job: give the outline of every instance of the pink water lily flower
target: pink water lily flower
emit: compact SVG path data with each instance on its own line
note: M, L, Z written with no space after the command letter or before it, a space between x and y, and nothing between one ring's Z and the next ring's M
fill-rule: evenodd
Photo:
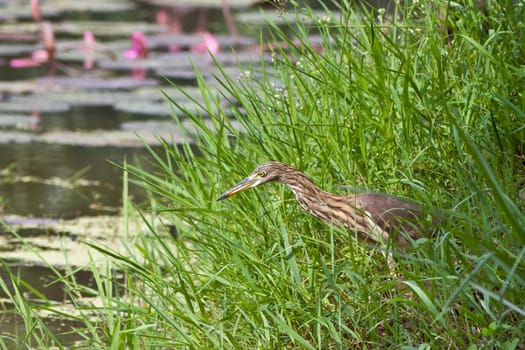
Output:
M146 37L143 32L134 32L131 37L132 48L125 51L124 53L124 57L131 59L144 58L148 57L149 53L147 46Z
M203 33L204 41L195 46L191 49L191 51L203 53L204 52L208 52L208 51L213 54L215 54L219 52L220 48L220 44L216 37L207 31L206 31L204 32Z
M10 67L15 68L27 68L40 66L43 63L47 62L49 59L49 55L47 51L40 49L41 50L36 50L32 52L31 58L17 58L11 59L9 63Z

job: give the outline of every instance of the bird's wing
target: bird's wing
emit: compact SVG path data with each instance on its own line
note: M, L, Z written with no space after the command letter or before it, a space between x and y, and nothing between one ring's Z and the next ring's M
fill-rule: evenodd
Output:
M428 230L426 230L422 216L422 208L420 204L399 197L386 195L378 193L361 193L356 195L356 201L361 208L368 213L374 223L387 233L398 245L403 246L409 245L408 241L402 234L406 234L413 239L417 239L428 235Z

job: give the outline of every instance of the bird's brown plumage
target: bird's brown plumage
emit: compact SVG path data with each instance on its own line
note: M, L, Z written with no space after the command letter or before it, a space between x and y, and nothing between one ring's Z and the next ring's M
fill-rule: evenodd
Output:
M410 241L406 238L416 239L426 236L428 231L425 227L424 213L420 204L394 196L377 193L358 193L347 195L340 195L329 193L318 188L310 178L292 166L277 162L268 162L259 166L245 179L221 195L217 200L223 200L244 190L270 182L277 182L285 184L291 189L302 208L323 221L353 230L358 233L361 238L370 241L385 244L389 242L403 248L410 246Z

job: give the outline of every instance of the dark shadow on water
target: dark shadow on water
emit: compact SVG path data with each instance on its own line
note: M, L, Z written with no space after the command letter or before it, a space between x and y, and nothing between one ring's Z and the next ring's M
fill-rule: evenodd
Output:
M152 120L167 120L166 116L161 116L157 117L153 116L136 115L117 111L111 106L73 106L69 111L62 113L52 113L42 114L38 127L38 132L44 132L56 130L86 131L101 130L116 130L120 129L122 124L129 121ZM161 88L159 88L159 97L162 98Z
M27 333L26 324L19 314L6 310L0 311L0 333L2 336L2 342L6 345L5 349L11 350L28 349L26 341ZM41 318L45 326L58 340L62 344L67 344L71 345L77 342L86 341L83 337L76 333L75 330L85 327L83 323L69 319L51 317ZM51 348L53 344L50 338L49 341L48 348ZM6 309L11 306L3 304ZM36 333L36 330L31 331Z
M5 283L10 293L14 292L15 285L22 293L26 303L32 305L34 310L40 309L45 310L46 306L50 301L64 303L70 300L66 292L67 288L59 279L56 273L44 266L15 263L10 263L6 265L14 277L12 280L4 269L0 269L0 277ZM9 296L4 289L0 289L0 295L2 308L0 312L0 334L8 349L17 349L26 348L24 341L28 335L27 324L16 310L15 305L8 301ZM56 315L56 317L50 316L42 317L43 324L58 340L62 344L71 344L85 340L74 331L86 326L82 323L77 321L72 317L68 317ZM68 282L74 279L77 286L76 290L97 290L92 272L88 271L78 271L67 277ZM37 325L37 329L31 329L33 335L40 338L40 332ZM57 268L57 272L62 276L67 275L67 271ZM80 296L93 297L91 293L76 294L76 299ZM28 286L39 286L35 289L40 295L35 294ZM115 278L115 285L123 282L123 278Z
M46 266L40 265L21 263L12 263L7 265L13 275L24 283L16 283L21 289L28 301L32 300L35 301L42 300L42 298L34 293L30 288L23 287L26 285L32 286L45 300L60 302L65 302L69 300L64 283L59 281L56 273ZM69 277L68 280L75 279L76 283L90 289L96 289L96 285L91 271L81 271L74 272L73 277ZM7 285L11 293L13 292L13 281L10 280L5 270L0 269L0 276ZM60 275L66 275L67 272L59 267L55 267ZM8 296L4 290L0 290L0 298L7 298ZM93 296L85 292L82 296L88 297Z
M70 111L63 113L58 113L43 115L38 126L39 131L43 132L53 130L86 130L109 129L118 129L121 122L119 119L110 117L111 114L114 114L113 108L109 107L78 107L74 106Z

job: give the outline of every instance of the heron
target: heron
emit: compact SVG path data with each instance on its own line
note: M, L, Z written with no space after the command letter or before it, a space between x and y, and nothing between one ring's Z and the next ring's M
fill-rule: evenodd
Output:
M357 233L358 238L367 242L384 245L390 244L404 249L411 248L413 240L429 236L427 228L429 222L434 225L437 223L437 212L425 211L421 204L410 200L387 194L368 192L353 193L348 195L340 195L324 191L317 186L312 179L292 166L278 162L267 162L257 167L251 174L218 197L217 202L226 199L248 189L272 182L285 184L293 191L295 198L302 208L322 221Z

